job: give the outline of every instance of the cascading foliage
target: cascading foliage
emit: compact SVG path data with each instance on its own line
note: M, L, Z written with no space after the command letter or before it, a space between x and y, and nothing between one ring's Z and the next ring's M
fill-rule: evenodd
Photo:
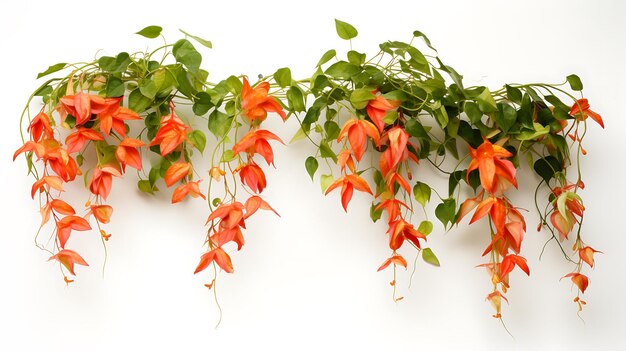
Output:
M191 196L207 207L205 246L194 273L208 274L207 288L213 289L220 271L233 273L232 253L243 248L246 220L261 209L279 214L260 196L268 185L265 173L274 160L272 145L284 144L279 136L262 125L266 118L297 119L301 127L291 141L305 139L315 145L315 154L302 158L310 178L318 178L324 193L340 192L342 208L346 211L355 191L371 195L370 215L373 221L386 221L390 255L372 259L381 261L379 271L390 269L395 301L397 268L407 268L406 255L415 252L427 262L438 267L439 259L426 245L428 236L436 230L425 208L430 201L437 203L434 215L447 230L471 213L470 224L482 220L490 242L479 265L489 274L487 298L495 309L494 318L501 318L501 307L514 269L530 274L522 245L527 226L522 210L506 196L517 186L517 170L532 169L539 177L537 187L531 191L540 222L538 226L573 265L565 276L578 288L574 301L581 311L589 279L583 271L585 264L593 268L595 249L583 242L581 226L585 208L579 193L585 187L577 160L587 153L582 145L589 117L603 127L603 121L582 95L582 82L573 74L560 84L507 84L495 91L483 86L465 86L461 75L443 63L427 37L417 30L409 42L391 41L380 44L380 52L370 55L350 49L344 56L331 49L323 54L310 78L296 80L287 66L251 84L246 76L231 76L217 83L210 82L194 43L211 48L211 42L184 32L185 38L150 51L99 57L96 61L53 65L36 78L50 77L29 98L21 119L23 144L13 155L25 155L29 174L35 178L30 195L40 201L42 222L38 235L48 232L50 240L36 239L39 248L49 253L49 260L57 261L66 284L72 283L76 265L88 266L87 261L71 247L73 231L96 231L105 247L111 236L106 230L114 209L106 201L115 180L131 173L140 191L151 195L163 185L172 189L171 203L178 203ZM63 185L83 178L88 189L84 209L63 199ZM421 170L424 166L449 177L448 189L433 189ZM336 19L337 34L346 41L358 36L355 27ZM136 33L150 39L161 36L160 26L149 26ZM207 149L207 130L213 149ZM208 175L196 170L209 168Z

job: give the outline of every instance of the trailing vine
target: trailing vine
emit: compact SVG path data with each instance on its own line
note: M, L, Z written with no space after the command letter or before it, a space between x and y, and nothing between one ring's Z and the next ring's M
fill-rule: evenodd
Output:
M540 222L537 229L545 231L573 268L565 275L578 289L574 302L582 312L589 280L583 264L593 267L595 250L581 238L585 207L580 193L584 185L578 160L586 153L583 144L589 118L604 128L603 121L582 94L582 82L573 74L560 84L507 84L495 91L483 86L466 86L460 73L442 62L427 36L416 30L409 42L391 41L380 44L380 51L372 56L350 48L344 55L332 48L323 54L310 78L296 80L287 66L252 83L247 76L232 76L216 83L208 81L208 72L201 68L202 56L193 43L212 48L211 42L184 32L185 38L150 51L99 57L93 62L53 64L37 78L66 74L46 81L29 97L21 119L23 144L15 153L14 159L23 153L34 181L30 194L40 200L42 222L39 232L49 232L49 241L36 239L37 245L59 263L66 284L73 283L77 265L88 266L87 260L71 248L72 232L96 230L105 248L111 237L104 226L111 221L114 209L106 201L116 180L136 172L139 190L152 195L162 184L172 189L172 204L190 197L202 200L207 208L205 246L194 273L203 274L212 266L206 286L214 291L219 272L233 273L232 249L242 249L247 219L261 210L277 213L261 195L268 186L265 173L275 162L272 148L285 142L263 125L266 118L297 118L300 128L292 140L306 139L316 146L315 153L305 158L305 167L312 180L318 177L325 195L339 191L343 210L347 211L355 192L371 197L370 215L374 223L384 217L390 255L378 258L381 272L390 268L394 300L403 299L396 292L398 269L407 268L406 254L415 249L427 263L438 266L440 261L426 241L435 230L425 207L431 201L436 203L435 216L447 231L473 211L470 224L487 218L490 243L482 254L486 260L478 265L487 271L491 285L486 298L494 307L494 317L500 319L514 269L530 274L522 245L528 227L519 203L514 205L506 194L518 187L517 173L525 162L540 177L533 197ZM64 185L82 177L88 189L83 214L63 196ZM435 190L422 173L425 166L449 178L447 191ZM351 24L336 20L337 35L349 41L359 34ZM137 33L147 38L161 37L161 27L150 26ZM212 150L207 150L207 129L217 142ZM208 167L207 175L198 171Z

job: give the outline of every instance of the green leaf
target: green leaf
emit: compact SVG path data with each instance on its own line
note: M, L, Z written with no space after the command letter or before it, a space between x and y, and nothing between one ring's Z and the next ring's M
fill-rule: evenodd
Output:
M433 223L430 221L424 220L426 221L423 221L419 224L418 231L424 235L427 236L432 232L433 228Z
M337 162L337 156L335 153L329 146L326 142L321 142L320 145L320 153L321 157L326 158L332 158L335 163Z
M522 100L522 94L520 89L507 85L505 86L507 92L507 96L509 100L518 104L521 104Z
M465 178L466 171L462 170L458 170L450 174L449 181L449 196L452 196L459 182Z
M138 113L145 111L151 105L153 100L145 96L141 93L140 89L134 89L129 95L128 103L130 109Z
M208 125L209 131L219 139L224 137L229 132L232 123L233 117L226 114L216 109L209 116Z
M549 183L550 179L554 177L555 173L562 170L562 166L558 160L550 155L546 157L538 159L539 160L535 161L534 168L535 172L539 175L544 179L546 183Z
M152 100L156 97L157 89L156 85L153 80L149 79L143 79L139 85L139 89L142 94L146 97Z
M106 96L109 97L118 97L123 96L125 92L125 88L124 84L122 80L114 76L110 76L107 80L105 91Z
M568 106L564 103L557 97L553 95L545 95L544 97L546 101L547 101L551 104L557 109L568 111L570 110L570 106Z
M431 43L427 36L425 35L421 32L416 30L416 31L413 32L413 36L416 37L421 37L427 45L430 48L435 51L437 51L431 44Z
M42 72L37 75L37 79L38 79L45 76L50 74L61 70L65 68L67 64L68 63L58 63L47 67L49 68Z
M325 192L328 187L333 183L334 179L334 177L330 174L326 175L324 174L322 175L321 176L320 181L322 192Z
M430 186L424 183L418 181L413 188L413 194L417 202L424 206L429 202L431 195L431 190Z
M311 178L312 181L313 179L314 175L317 170L319 166L318 162L316 158L312 156L309 156L305 161L305 167L307 172Z
M435 266L439 267L440 263L438 259L431 249L429 248L426 248L422 249L422 256L424 261Z
M442 129L447 127L448 122L449 120L447 112L444 106L441 106L440 108L433 111L436 120L441 127Z
M365 62L366 56L365 54L352 50L350 50L347 54L348 61L356 65L361 65Z
M355 65L345 61L340 61L335 63L326 69L325 73L336 79L349 79L356 74L358 74L361 70L360 66Z
M194 102L192 109L195 115L200 116L204 115L213 107L214 107L211 96L206 92L202 91L197 93L195 97Z
M410 119L406 121L405 125L405 129L408 134L414 137L416 137L422 139L429 139L428 133L421 123L415 119Z
M199 52L197 52L194 46L188 40L184 39L179 39L174 45L172 49L172 53L176 59L176 61L184 65L188 69L190 73L194 74L198 74L202 58Z
M151 39L158 37L161 33L162 31L162 27L152 25L154 26L148 26L144 28L138 32L134 33Z
M463 106L464 110L470 121L473 125L475 125L482 121L481 120L481 119L484 114L483 113L480 109L478 104L475 103L470 101L466 101Z
M566 78L572 90L579 91L583 90L583 86L582 82L578 76L574 74L567 76Z
M522 141L531 140L535 140L540 137L544 135L549 134L550 130L550 126L544 126L538 123L534 123L535 130L525 130L520 133L520 134L516 136L516 139Z
M335 19L336 30L339 37L345 40L349 40L357 36L358 35L358 31L351 25L345 22Z
M351 93L350 97L350 101L353 106L357 109L362 109L366 107L370 100L374 100L375 96L370 88L361 88L360 89L356 89Z
M370 207L370 217L374 223L377 221L381 218L383 212L383 208L378 208L377 210L378 204L376 204L372 203Z
M332 59L332 58L336 56L336 50L332 49L324 53L318 62L316 66L320 66Z
M436 217L441 221L445 229L449 223L454 223L455 218L456 214L456 202L454 198L450 198L443 200L443 202L436 207L435 212Z
M478 103L478 105L481 111L485 113L495 112L497 110L497 106L495 101L489 89L485 87L482 92L478 95L476 99Z
M139 180L137 184L139 190L142 192L150 194L154 194L154 190L155 190L148 180Z
M180 32L193 39L202 45L210 49L212 49L212 45L211 41L207 40L204 39L190 34L181 29L179 29Z
M330 140L334 140L338 138L340 131L339 125L335 122L331 120L332 121L326 121L324 124L324 129L326 133L326 139Z
M120 73L126 71L131 61L129 54L125 52L121 52L115 57L103 56L98 60L98 64L102 70L113 73Z
M220 162L229 162L233 160L234 160L235 156L233 151L231 150L225 150L220 159Z
M300 88L296 86L291 86L286 95L288 102L290 110L298 112L305 111L306 108L303 94Z
M291 139L289 143L292 143L296 141L301 140L305 138L309 132L309 128L302 126L301 126ZM307 128L306 130L302 128Z
M498 125L499 125L503 132L508 132L511 127L516 123L517 119L517 113L515 109L511 106L507 104L502 103L498 103L497 106L498 110L495 116L496 121Z
M206 135L200 130L193 130L192 132L188 134L188 138L190 142L194 145L194 147L200 151L202 154L204 150L206 145Z
M288 67L284 67L277 70L273 75L275 80L280 87L284 88L290 85L292 80L291 71Z

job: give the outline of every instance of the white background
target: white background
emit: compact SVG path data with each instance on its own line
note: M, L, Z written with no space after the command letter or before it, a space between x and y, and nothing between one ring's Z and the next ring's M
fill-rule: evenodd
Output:
M616 1L410 1L356 1L270 2L114 1L9 2L0 13L2 123L0 145L2 195L0 217L0 349L44 348L54 350L154 348L257 349L492 349L543 350L624 349L626 324L623 217L626 210L622 180L625 173L623 100L626 94L625 2ZM489 291L488 275L473 266L484 262L480 255L488 241L483 222L469 228L465 223L445 234L439 223L428 240L443 264L438 269L419 262L411 290L407 288L410 272L399 274L399 293L406 298L397 304L391 300L390 271L376 273L376 268L388 255L384 224L369 221L367 197L356 195L347 214L342 212L338 194L323 197L318 182L311 183L303 167L305 155L312 150L305 141L276 149L277 170L269 170L266 198L282 215L280 219L264 213L249 221L244 251L233 254L235 275L220 275L219 296L224 313L222 324L215 330L218 314L212 296L203 285L208 275L192 275L201 251L206 210L197 199L171 207L168 192L151 198L138 194L131 172L125 181L116 180L109 203L115 208L106 274L102 275L103 252L96 232L74 233L71 244L90 262L91 268L78 267L77 282L67 289L55 265L32 243L39 221L37 204L28 196L33 178L27 177L24 158L11 162L12 153L20 144L17 121L26 98L38 85L34 77L50 64L91 59L97 50L110 55L159 45L132 34L147 25L160 24L171 42L179 39L178 27L213 41L214 50L202 52L213 82L231 74L271 74L277 67L291 66L296 77L308 77L321 54L330 48L347 49L347 44L335 36L334 17L354 24L360 32L354 48L371 54L382 40L408 40L415 28L427 34L445 62L465 76L466 84L499 87L506 82L561 82L570 72L580 75L593 108L604 116L606 131L591 123L585 146L590 154L582 160L586 207L584 235L588 243L606 253L598 257L585 298L589 303L580 320L571 299L576 293L569 282L558 280L570 269L552 243L540 262L539 253L548 235L535 232L536 216L528 215L529 228L523 249L532 270L530 278L513 272L509 302L502 312L515 340L506 333L483 298ZM534 177L526 177L512 197L517 205L531 209ZM445 182L424 164L415 177L444 186ZM293 120L277 132L288 141L297 127ZM74 192L67 199L77 205L85 201L86 193Z

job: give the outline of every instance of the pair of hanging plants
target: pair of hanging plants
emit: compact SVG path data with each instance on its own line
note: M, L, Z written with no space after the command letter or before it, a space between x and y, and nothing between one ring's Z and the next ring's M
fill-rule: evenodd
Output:
M70 247L74 231L94 231L105 246L111 235L105 230L115 210L106 202L115 180L131 174L141 192L151 194L164 187L171 188L171 202L194 201L207 208L205 247L194 273L207 275L211 290L220 271L233 274L232 253L243 248L247 219L262 210L279 214L260 196L268 186L265 174L274 163L273 146L285 143L262 123L268 118L296 118L301 126L292 141L303 139L316 145L315 154L302 158L309 176L320 181L324 194L339 192L342 206L346 212L355 191L371 195L370 215L373 221L384 220L387 226L389 256L381 261L379 271L390 271L395 297L396 269L407 267L406 256L415 252L431 265L440 265L436 254L425 245L435 225L417 210L435 201L435 216L447 229L464 221L489 223L484 233L491 238L480 267L489 274L487 300L494 306L496 318L501 318L501 304L509 287L510 273L517 269L531 274L521 249L527 228L523 209L506 197L517 186L517 171L535 171L539 184L531 191L540 220L537 230L545 232L572 267L563 275L577 287L574 301L581 311L585 303L581 298L589 283L586 266L593 267L595 250L583 241L581 227L585 209L579 193L585 187L576 161L586 153L582 145L589 118L604 128L603 121L582 95L582 82L573 74L560 84L507 84L493 91L483 86L466 87L460 74L442 62L428 38L417 30L409 42L391 41L380 44L380 51L372 56L351 49L344 56L331 49L323 54L310 78L295 79L287 67L252 82L246 76L231 76L219 82L210 82L195 43L210 48L211 42L184 32L185 38L150 51L103 56L92 62L53 64L37 78L50 77L29 98L21 120L23 142L13 157L25 155L29 174L35 178L30 195L40 200L42 221L40 232L49 234L51 240L37 245L49 253L49 260L58 262L66 284L72 284L77 265L88 266L87 260ZM83 178L88 192L84 209L63 199L64 185ZM449 178L448 189L433 189L419 170L429 167ZM358 36L355 27L336 19L337 34L346 41ZM137 33L147 38L160 38L162 28L152 25ZM208 173L196 171L208 165Z

